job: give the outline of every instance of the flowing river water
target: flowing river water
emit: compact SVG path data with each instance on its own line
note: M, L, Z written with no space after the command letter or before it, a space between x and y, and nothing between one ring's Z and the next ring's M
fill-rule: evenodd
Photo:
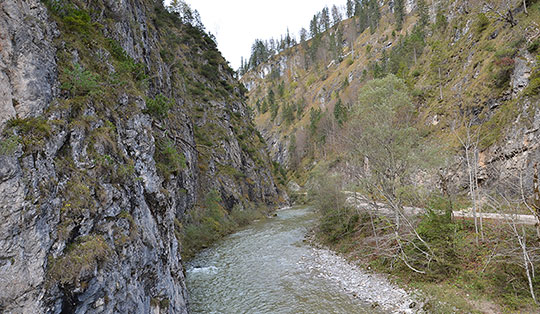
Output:
M187 266L187 281L191 313L389 313L400 308L409 309L410 300L404 291L394 287L383 279L367 274L329 251L313 248L303 240L308 229L314 225L316 217L311 208L292 208L278 211L275 217L254 223L244 230L231 235L220 241L213 247L203 251L190 261Z

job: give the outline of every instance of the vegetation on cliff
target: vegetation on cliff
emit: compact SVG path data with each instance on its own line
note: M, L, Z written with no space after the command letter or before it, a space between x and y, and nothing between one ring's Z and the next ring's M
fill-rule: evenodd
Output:
M21 247L25 253L9 253L16 257L8 266L27 271L27 261L18 258L27 255L39 266L31 266L36 282L32 288L41 298L23 297L29 288L14 297L27 299L32 307L25 307L23 312L40 312L43 307L58 312L82 311L95 302L106 311L147 311L153 306L180 313L187 311L180 253L190 254L259 215L255 208L268 208L285 201L272 174L273 166L266 154L264 140L256 135L250 112L245 103L245 87L234 78L235 74L218 50L214 38L205 32L199 18L181 1L167 10L162 2L150 0L121 2L115 1L42 0L35 11L55 29L50 32L54 68L46 81L31 82L36 85L50 83L53 97L41 107L23 114L16 111L28 105L13 101L16 116L2 125L0 156L8 169L0 181L22 195L6 211L6 216L22 225L6 225L7 233L22 229L24 234L11 236L6 241L28 240L39 233L39 244L30 245L8 244L9 248ZM26 24L30 17L8 30L26 34L30 41L37 41ZM16 301L2 299L0 307L20 311ZM5 4L6 10L28 5L22 1L13 0ZM33 64L35 54L28 50L26 62ZM19 220L21 211L31 218ZM118 296L115 289L122 289L126 295ZM34 73L25 73L31 80Z

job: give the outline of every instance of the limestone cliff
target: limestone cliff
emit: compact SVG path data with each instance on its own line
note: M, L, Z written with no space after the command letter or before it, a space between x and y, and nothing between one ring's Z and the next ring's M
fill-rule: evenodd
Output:
M254 202L269 205L285 200L274 181L264 143L251 122L250 112L244 103L243 88L233 77L233 72L217 50L214 41L200 29L182 22L177 15L167 12L158 0L133 0L66 1L58 0L2 0L0 7L0 312L27 313L88 313L92 312L187 313L187 300L181 256L182 217L201 202L201 195L210 190L217 190L227 210Z

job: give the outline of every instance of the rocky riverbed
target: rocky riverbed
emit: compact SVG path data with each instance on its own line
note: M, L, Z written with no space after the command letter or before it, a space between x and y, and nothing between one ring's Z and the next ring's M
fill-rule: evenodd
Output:
M379 274L371 273L355 265L328 249L323 248L313 247L310 256L303 257L298 263L312 272L315 272L317 277L330 281L337 285L347 293L365 302L370 303L373 308L379 308L385 312L398 313L421 313L423 312L421 303L416 295L417 291L409 292L391 283L386 276Z

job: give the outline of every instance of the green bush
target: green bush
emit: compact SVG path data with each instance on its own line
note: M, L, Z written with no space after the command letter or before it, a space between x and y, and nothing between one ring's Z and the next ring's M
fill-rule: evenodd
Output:
M162 119L166 117L169 111L173 106L173 101L161 94L159 94L154 98L146 98L146 108L145 113L149 114L157 119Z
M480 13L477 17L476 28L477 33L481 33L486 30L490 23L490 21L484 13Z
M89 71L84 69L80 64L76 63L73 67L73 70L67 69L64 70L65 75L63 79L63 83L61 84L61 88L69 92L73 96L77 96L94 95L98 93L99 82L99 76Z
M540 66L538 66L534 68L532 73L530 77L530 82L528 86L525 91L525 95L531 96L538 95L540 92ZM540 65L540 55L538 55L537 58L537 63L539 63Z
M1 140L0 143L0 156L13 154L17 148L20 142L20 137L15 135L13 135L9 137Z
M540 39L537 39L535 40L529 44L527 48L528 52L532 54L533 53L537 51L540 46Z
M202 203L198 208L191 212L187 218L187 222L185 225L183 241L184 247L184 254L189 256L202 248L206 247L221 237L231 232L234 228L233 224L228 217L226 210L221 204L222 200L219 192L215 190L211 190L206 194Z
M46 119L42 118L32 118L20 119L16 118L8 121L7 126L9 128L16 129L22 143L24 147L24 152L32 152L42 148L45 144L46 139L50 136L51 132L51 127ZM7 148L12 148L13 143L8 142L5 144Z
M455 243L457 234L460 229L459 226L452 221L452 208L449 201L439 197L435 197L428 206L426 215L421 221L415 230L425 243L417 239L413 239L413 242L405 248L406 253L416 268L425 270L430 280L440 280L456 273L459 269L460 262ZM428 259L422 251L427 252L431 250L433 254L433 260Z
M92 212L95 208L94 199L90 190L86 182L84 182L84 179L79 177L72 177L66 185L63 192L64 202L62 209L62 213L66 216L71 217L79 217L84 215L88 211Z
M90 35L93 29L93 25L91 21L91 17L87 11L76 8L73 4L68 1L48 0L43 0L43 1L50 11L59 17L62 23L64 23L67 30L76 34L85 36Z
M70 8L67 12L67 14L62 17L63 22L66 24L66 28L70 31L74 32L78 34L89 35L92 29L92 25L90 16L87 11Z
M172 174L178 172L186 167L185 159L184 155L177 151L175 145L172 141L160 139L156 143L156 150L154 156L156 162L156 166L160 174L166 178L168 178Z
M259 219L263 217L263 214L259 211L256 210L255 207L251 207L245 208L242 205L238 204L236 205L235 205L231 211L230 216L233 221L239 226L243 226L247 225L252 221L256 219Z
M321 214L319 228L326 241L333 243L343 239L355 231L360 218L356 211L346 204L346 198L342 191L339 177L325 177L318 178L317 182L310 191L310 197L314 206Z
M501 88L507 86L515 67L515 62L513 58L508 57L504 57L494 62L496 66L496 71L493 76L494 83L496 87Z

